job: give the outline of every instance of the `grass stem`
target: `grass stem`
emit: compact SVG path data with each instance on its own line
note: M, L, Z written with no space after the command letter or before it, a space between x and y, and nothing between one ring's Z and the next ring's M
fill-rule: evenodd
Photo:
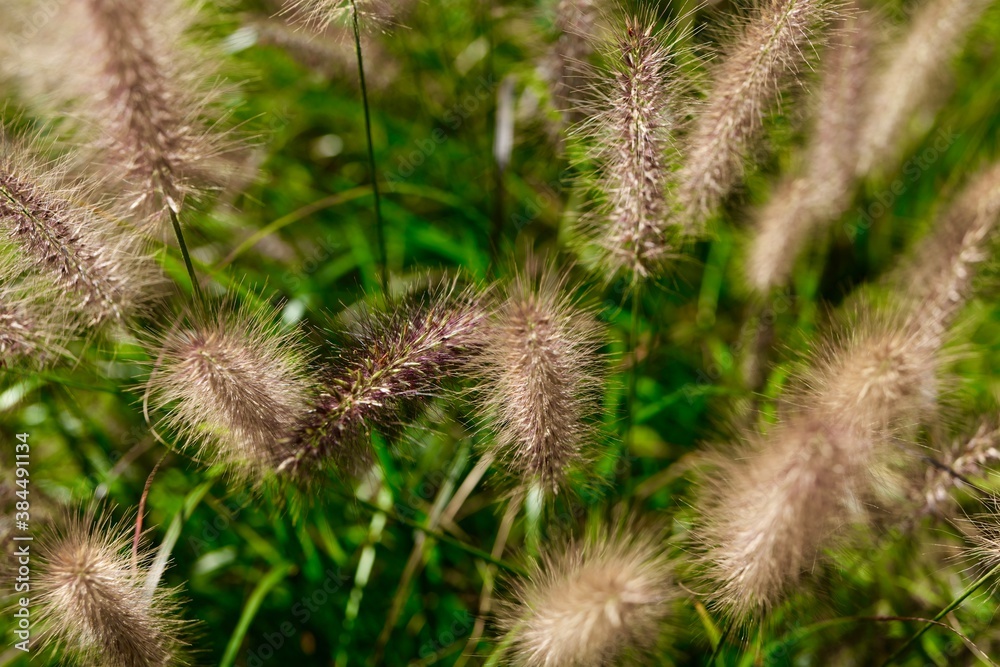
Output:
M351 0L353 32L357 58L360 86L364 112L367 146L373 193L376 222L376 231L381 263L381 284L384 295L388 296L388 262L383 218L381 212L381 204L377 176L377 171L372 134L371 121L360 34L358 10L356 0Z
M887 667L900 659L919 638L944 617L959 606L970 596L1000 571L1000 564L992 568L966 588L963 592L911 637L883 663L881 667Z
M197 304L200 306L204 306L204 298L201 289L200 283L198 279L186 244L181 226L177 213L172 208L167 207L172 225L184 262L186 269L190 279Z

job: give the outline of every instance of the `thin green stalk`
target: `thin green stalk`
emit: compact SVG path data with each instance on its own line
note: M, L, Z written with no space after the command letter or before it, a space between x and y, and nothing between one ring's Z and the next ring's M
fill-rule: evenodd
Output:
M882 667L886 667L901 658L912 645L933 625L959 606L985 583L1000 571L1000 563L988 571L968 587L954 600L934 617L931 621L926 623L921 629L912 636L895 652L882 664Z
M367 144L374 199L377 238L381 261L381 282L384 295L388 295L388 262L385 238L384 225L381 213L381 203L377 180L377 172L372 135L370 113L361 45L358 12L356 0L351 0L354 38L357 58L360 86L364 111Z
M409 593L411 581L417 576L423 565L425 552L434 543L427 539L425 531L415 531L413 546L394 596L383 628L376 643L372 663L379 664ZM441 516L452 497L458 478L468 461L469 443L465 441L456 456L445 481L439 489L426 522L426 526L432 529L437 528ZM474 474L475 468L470 474Z
M736 625L734 621L730 619L725 627L714 648L708 663L710 665L714 664L721 655L721 653L734 629Z
M346 500L354 502L373 512L384 512L389 519L425 533L429 537L457 548L475 557L497 566L507 571L520 576L527 576L527 571L518 566L508 563L464 542L438 530L431 529L424 524L420 522L398 514L392 511L386 511L374 504L361 498L348 496L339 490L334 492Z
M167 207L173 229L175 233L184 262L187 271L191 282L196 301L200 305L204 305L204 298L201 289L183 234L179 219L175 211L171 208Z
M219 667L230 667L234 664L243 641L255 616L268 593L286 577L293 570L293 565L286 563L281 563L273 567L257 584L244 606L236 627L231 636Z
M633 434L635 423L635 408L637 389L639 358L638 350L640 307L641 302L640 291L640 285L636 284L633 288L631 295L631 319L628 340L628 353L631 357L631 366L629 373L626 400L626 432L623 441L625 448L625 453L626 458L633 444ZM619 478L623 481L628 477L620 474Z

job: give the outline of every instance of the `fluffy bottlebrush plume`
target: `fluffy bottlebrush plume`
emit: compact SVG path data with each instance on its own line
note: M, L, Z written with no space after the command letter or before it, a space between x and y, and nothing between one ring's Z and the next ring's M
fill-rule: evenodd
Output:
M668 45L651 20L630 16L621 28L612 33L613 42L607 45L608 73L599 75L595 87L598 91L595 114L580 125L579 131L592 139L600 171L597 184L602 201L595 214L586 218L587 235L595 239L601 255L600 265L613 275L629 272L637 281L656 274L669 257L673 246L670 236L672 212L667 199L669 172L667 158L671 150L670 134L675 125L672 102L675 89Z
M578 306L566 289L565 279L548 270L536 280L520 276L514 279L483 331L484 345L476 360L477 386L488 422L495 436L490 445L497 460L503 463L517 480L526 482L535 481L557 493L573 466L585 462L584 449L593 434L586 417L597 411L601 385L601 362L598 351L602 343L602 330L593 313Z
M39 274L76 296L75 309L86 325L96 325L106 321L122 321L135 312L149 298L155 275L152 262L138 251L138 245L133 236L116 227L115 223L93 205L87 187L65 183L63 171L58 165L43 166L26 150L0 136L0 230L4 241L15 247L28 265Z
M967 299L972 286L976 266L990 257L988 247L1000 223L1000 163L988 167L972 178L947 209L929 237L918 248L914 262L900 275L899 282L908 296L914 313L911 326L918 327L929 335L941 337Z
M71 656L73 664L115 667L163 667L177 663L179 649L182 645L179 636L184 624L175 618L170 591L150 586L147 577L153 554L140 548L137 559L133 554L133 527L126 522L116 523L90 509L79 515L67 516L58 529L39 541L43 562L35 580L39 588L38 600L46 629L55 639L63 655Z
M295 430L311 410L316 386L308 368L311 356L299 329L283 330L277 314L269 307L234 309L222 304L210 314L194 317L193 321L171 329L163 337L153 354L158 360L149 380L148 392L153 404L164 411L166 425L180 435L181 441L195 449L199 458L210 463L221 463L240 476L261 479L287 456Z
M698 535L707 576L712 586L714 603L737 619L763 612L780 601L797 581L821 559L823 551L833 543L838 527L848 519L858 496L866 491L868 468L875 453L869 440L857 437L854 429L830 417L803 415L775 427L767 436L755 436L738 452L719 457L720 472L705 491L699 505L704 518Z
M972 437L959 440L944 454L938 465L929 466L916 495L920 515L931 514L941 516L949 516L958 507L950 494L953 488L967 486L970 479L987 473L992 465L1000 461L1000 429L990 423L982 423Z
M984 572L1000 566L1000 496L994 494L981 500L988 511L972 517L973 539L974 546L968 550L968 556L979 564Z
M501 607L499 626L513 637L511 652L512 664L524 667L594 667L618 663L621 658L636 658L656 643L669 610L669 602L675 595L664 545L658 535L631 526L616 532L608 530L581 543L570 543L547 554L534 565L526 578L514 584L509 603Z
M687 139L685 162L679 176L678 198L692 224L702 224L742 178L745 163L761 134L764 117L775 104L785 82L794 78L804 64L805 56L813 47L817 32L830 14L831 0L762 0L761 4L725 53L714 74L714 83L702 108L697 111L694 125Z
M858 175L863 177L876 170L886 171L895 167L904 148L911 122L917 113L933 107L937 93L954 57L962 47L967 33L993 0L926 0L914 16L907 34L896 43L887 45L885 52L888 60L882 69L872 80L865 113L861 117L860 149L857 170Z
M189 36L197 14L185 0L53 0L51 17L37 35L0 44L1 68L16 77L26 101L59 118L73 121L77 141L87 143L97 154L81 161L79 168L99 172L107 187L130 201L133 215L158 231L169 210L180 211L187 196L226 184L232 167L232 143L221 129L220 114L215 113L222 91L215 67L222 59L209 52L202 39L197 46ZM25 26L33 23L30 12L38 6L32 2L22 18Z
M0 368L12 366L41 366L55 358L65 350L65 345L73 336L75 327L71 315L73 305L61 292L37 277L24 278L14 265L0 257Z
M291 454L280 463L279 470L297 475L322 470L331 465L340 472L357 473L372 461L370 438L372 428L395 428L403 408L432 396L444 381L462 365L479 342L481 324L485 316L479 297L472 292L458 290L454 281L448 280L433 288L428 295L410 297L386 311L369 313L360 324L355 340L346 345L334 367L328 372L314 410L308 416L293 439Z
M594 51L592 37L597 31L598 16L597 3L593 0L560 0L556 9L555 28L559 36L549 55L548 69L551 91L555 106L569 122L578 121L579 92L583 85L582 68Z
M755 223L746 261L746 277L751 288L761 293L766 293L772 289L785 283L791 275L800 250L806 246L816 229L816 218L813 214L813 199L812 184L805 176L786 178L775 187L768 202L754 213Z
M914 426L933 414L937 399L937 370L947 331L968 297L976 265L988 258L986 247L1000 220L1000 165L994 165L974 177L947 210L930 236L917 251L915 261L896 278L906 303L894 313L884 314L862 306L858 320L841 327L846 333L832 342L814 365L811 382L813 395L807 403L820 405L834 414L847 414L862 427L880 429Z
M816 97L815 120L805 153L806 177L814 189L813 216L829 219L838 217L845 211L851 200L855 183L854 174L860 144L858 110L861 106L877 36L874 16L856 0L844 4L842 16L832 23L829 47L823 52L821 81Z
M122 166L135 198L133 205L155 213L168 209L176 213L180 211L186 196L194 192L196 184L206 180L207 163L219 154L220 137L202 121L212 94L211 74L203 70L208 58L186 58L188 49L181 36L189 21L175 0L156 2L149 0L85 0L85 29L92 39L96 66L90 86L100 92L94 101L106 133L110 162L120 174Z
M837 327L838 332L820 353L809 371L809 394L801 401L816 410L848 419L865 433L880 437L898 429L912 427L934 414L938 397L937 374L942 338L910 324L909 313L883 313L872 307L861 306L853 319Z
M822 78L816 98L814 121L804 156L805 167L801 175L786 180L777 187L769 202L756 213L756 228L747 264L748 281L755 290L765 292L784 283L791 273L796 258L812 237L845 212L853 197L858 146L858 127L857 110L861 104L874 38L872 15L851 1L845 8L845 14L832 25L830 44L823 56Z

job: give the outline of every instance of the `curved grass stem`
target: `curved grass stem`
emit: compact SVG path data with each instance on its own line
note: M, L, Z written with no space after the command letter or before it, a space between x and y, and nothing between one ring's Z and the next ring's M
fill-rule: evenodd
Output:
M372 136L370 110L369 106L360 34L358 10L356 0L351 0L353 33L355 43L360 85L364 112L367 145L373 192L376 223L376 231L381 263L381 284L384 295L388 295L388 262L383 219L381 213L381 204L377 178L377 170Z
M172 225L184 262L187 272L191 281L192 287L195 297L196 303L200 306L204 305L204 298L201 289L200 283L198 279L185 241L183 233L177 213L172 208L167 207Z
M918 631L913 635L883 663L881 667L887 667L899 660L916 641L934 625L952 611L961 605L965 600L986 583L990 579L1000 572L1000 564L992 568L971 584L956 598Z

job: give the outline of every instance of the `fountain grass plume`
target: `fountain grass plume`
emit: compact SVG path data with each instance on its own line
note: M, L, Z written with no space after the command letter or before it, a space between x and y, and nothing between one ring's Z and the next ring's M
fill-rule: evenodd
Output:
M157 214L167 210L179 215L186 198L214 180L209 171L221 164L216 159L225 149L225 137L210 111L218 92L218 75L207 66L213 59L195 51L183 34L194 20L176 0L155 3L150 0L85 0L87 27L93 41L95 67L89 85L101 92L93 98L94 112L108 129L102 139L109 163L125 170L127 183L134 197L131 207Z
M64 292L39 275L25 275L22 264L8 255L0 254L0 368L15 367L39 368L52 362L62 356L69 356L65 346L77 333L78 327L72 314L74 305Z
M527 576L513 584L507 603L499 611L499 627L511 637L510 664L522 667L596 667L631 660L639 664L650 664L640 661L658 640L670 611L669 603L678 595L672 582L670 564L659 532L631 524L617 529L605 527L583 540L550 547L532 567Z
M713 82L704 102L695 112L693 126L687 136L683 167L679 173L678 198L690 223L697 226L704 223L742 179L746 165L761 138L764 120L789 82L795 81L806 63L807 56L821 37L821 30L835 13L836 3L826 0L761 0L749 19L725 48L713 75Z
M674 56L668 37L670 30L658 28L652 15L629 16L609 32L607 42L601 45L607 67L591 72L593 99L590 103L591 113L573 131L588 140L598 171L594 178L598 201L596 209L582 219L584 236L592 241L598 252L598 265L612 278L625 274L639 281L658 275L675 250L680 233L668 197L671 180L669 161L673 150L671 135L676 125L675 100L678 93L678 78L671 63Z
M952 490L959 487L968 487L972 478L986 476L1000 459L1000 429L993 420L981 422L973 435L955 439L951 446L942 454L940 464L927 467L924 477L914 487L919 516L930 514L943 517L949 517L960 507L952 494Z
M809 570L822 560L824 550L835 544L839 528L851 518L859 498L864 498L869 482L869 468L877 453L867 438L859 437L855 428L828 415L805 413L773 427L766 436L757 434L747 439L734 451L717 452L718 472L702 492L698 506L703 520L696 533L707 584L711 587L713 604L738 622L763 614L780 602Z
M224 94L230 85L224 83L218 65L224 60L212 51L209 40L195 38L195 29L206 14L183 0L74 0L50 4L58 6L43 29L3 52L3 68L17 79L26 102L60 119L76 144L84 144L91 150L76 166L99 176L107 190L127 200L130 217L152 235L162 232L169 213L180 214L187 199L231 183L237 142L225 128Z
M856 186L855 170L859 148L859 129L858 110L861 106L875 39L872 15L853 2L846 5L843 13L831 26L830 43L823 53L820 84L816 95L814 116L803 157L804 164L800 174L783 179L776 187L768 202L755 212L756 223L747 261L747 276L752 287L763 293L788 281L796 260L810 240L825 232L827 226L843 214L853 199Z
M409 10L412 3L407 0L286 0L283 12L291 16L292 20L303 25L316 32L322 32L338 22L348 22L356 5L359 22L367 29L384 29L396 24L402 16Z
M502 297L483 327L483 345L474 364L479 403L491 433L487 448L519 484L527 487L536 482L555 493L565 484L570 473L588 462L587 450L596 434L589 417L599 411L602 383L602 367L599 349L603 342L602 327L591 310L580 306L568 290L566 274L559 275L550 266L536 278L518 274L507 286Z
M580 94L585 78L585 67L595 48L593 37L598 28L599 11L595 0L560 0L556 7L554 26L558 37L549 54L547 63L549 71L550 88L555 107L568 122L578 122L580 114Z
M68 179L64 163L44 161L24 142L0 134L0 232L4 241L15 248L25 264L38 274L75 296L75 316L85 325L94 326L111 321L123 322L144 308L155 293L157 270L134 235L126 233L114 217L114 212L101 208L91 185Z
M904 35L896 41L886 45L882 55L884 63L872 79L863 113L859 119L861 124L857 173L862 178L876 171L887 173L896 167L912 136L913 119L936 108L941 97L939 93L954 58L962 48L968 33L993 0L925 0L915 12Z
M985 167L973 175L935 223L930 235L920 243L911 262L898 272L897 281L913 312L910 326L925 331L927 335L942 337L968 299L972 290L977 267L992 256L991 250L1000 221L1000 162Z
M481 327L485 314L480 297L473 289L460 289L455 279L443 279L424 293L415 293L383 309L364 313L356 324L352 338L343 345L336 360L326 371L315 407L300 426L293 439L291 453L279 464L279 470L290 475L302 477L329 469L345 474L357 474L372 462L371 433L374 429L396 430L403 409L425 402L437 393L446 379L466 364L471 353L480 345Z
M182 445L192 448L199 460L221 464L238 478L259 481L271 476L290 451L297 427L308 417L317 389L310 367L312 356L301 329L283 327L277 312L269 305L235 308L227 302L195 315L173 327L154 341L152 356L157 359L147 384L150 402L164 414L163 423L176 434Z
M180 638L185 624L177 618L171 592L149 581L153 553L141 546L137 555L133 553L133 529L129 522L116 523L92 507L78 513L67 513L58 527L38 540L42 563L36 578L41 620L61 654L71 658L73 663L81 666L100 665L107 667L163 667L182 663L179 652L183 645Z

